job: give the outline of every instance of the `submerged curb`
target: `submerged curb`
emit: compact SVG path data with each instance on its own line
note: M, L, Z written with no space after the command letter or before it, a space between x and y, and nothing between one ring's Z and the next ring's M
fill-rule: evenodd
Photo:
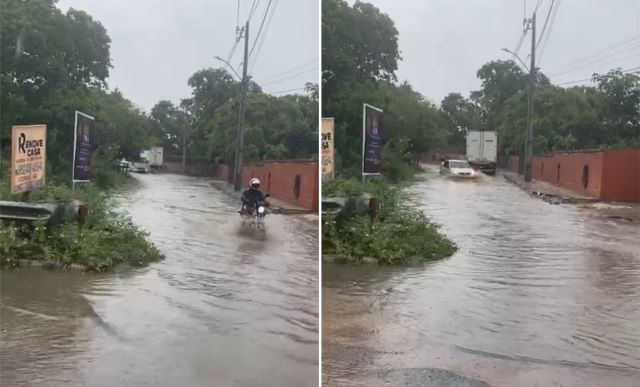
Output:
M27 268L39 268L51 270L65 270L80 271L85 272L89 270L86 266L78 264L70 264L66 265L61 263L51 262L44 262L39 260L31 259L18 259L14 261L18 264L14 266L7 264L2 265L2 268L16 269Z
M575 197L568 195L559 195L555 194L547 193L531 190L527 183L523 182L518 179L506 174L503 174L504 179L518 187L532 196L541 198L543 200L552 204L568 203L573 204L577 204L596 203L601 201L595 198L581 198Z

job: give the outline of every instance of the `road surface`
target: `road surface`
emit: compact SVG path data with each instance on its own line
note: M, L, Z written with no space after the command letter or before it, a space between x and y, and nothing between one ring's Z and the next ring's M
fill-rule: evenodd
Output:
M411 267L388 267L323 264L323 383L328 386L358 386L375 385L398 386L640 386L640 224L603 218L599 212L570 205L552 205L530 196L498 176L475 182L445 180L432 172L426 181L415 184L407 191L413 199L461 249L451 258Z
M141 187L123 195L120 201L136 222L150 232L151 238L166 254L166 260L144 269L126 271L114 274L85 274L74 272L48 272L37 269L2 272L2 317L0 385L5 386L281 386L316 386L318 379L318 223L300 217L272 215L267 218L267 241L259 242L238 235L237 211L240 203L212 187L204 180L174 175L137 175Z

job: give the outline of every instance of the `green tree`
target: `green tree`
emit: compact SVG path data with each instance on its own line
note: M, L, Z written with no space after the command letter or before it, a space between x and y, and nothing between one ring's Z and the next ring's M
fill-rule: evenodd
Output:
M608 131L609 143L624 146L632 145L640 146L640 77L631 73L624 73L619 69L615 69L603 75L595 74L593 78L597 85L597 90L605 95L606 101L604 108L604 121Z
M322 75L323 81L322 90L324 98L323 107L331 108L331 103L340 89L353 82L360 82L380 80L396 80L395 73L400 56L398 46L398 32L392 20L372 4L356 1L352 7L344 0L327 0L322 2Z
M48 128L48 158L49 176L59 176L67 182L72 158L74 111L79 110L93 115L96 120L96 138L102 149L99 153L102 157L129 157L137 154L150 142L150 129L147 117L118 91L109 92L105 86L111 65L110 54L110 38L102 25L85 12L73 9L64 14L57 8L55 0L3 0L0 15L0 98L0 137L8 139L11 125L45 123Z
M462 94L452 92L443 98L440 107L446 117L449 134L447 141L448 145L455 147L459 149L464 149L466 142L466 133L471 130L478 130L481 126L481 121L478 107L472 102L461 95Z

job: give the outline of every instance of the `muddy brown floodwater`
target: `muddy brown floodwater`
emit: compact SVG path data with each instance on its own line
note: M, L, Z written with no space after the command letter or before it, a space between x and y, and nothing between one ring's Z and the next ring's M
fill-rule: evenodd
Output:
M173 175L137 175L141 187L124 194L120 201L136 222L150 232L152 240L166 253L166 260L143 269L107 274L84 274L73 272L48 272L41 270L2 271L0 386L316 386L318 379L318 223L301 217L272 215L267 217L267 241L259 242L238 235L238 202L211 187L205 180Z
M446 180L432 173L426 181L414 185L407 191L414 202L424 210L461 249L453 256L443 260L410 267L384 267L323 264L323 384L329 386L589 386L640 386L640 224L604 218L596 211L569 205L552 205L531 197L499 176L475 182L457 182Z

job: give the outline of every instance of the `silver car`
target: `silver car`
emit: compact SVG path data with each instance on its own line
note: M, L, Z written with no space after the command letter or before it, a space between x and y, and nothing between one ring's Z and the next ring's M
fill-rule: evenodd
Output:
M473 179L481 175L473 169L469 164L467 160L446 160L441 163L440 170L440 174L449 177L453 178L466 179Z

